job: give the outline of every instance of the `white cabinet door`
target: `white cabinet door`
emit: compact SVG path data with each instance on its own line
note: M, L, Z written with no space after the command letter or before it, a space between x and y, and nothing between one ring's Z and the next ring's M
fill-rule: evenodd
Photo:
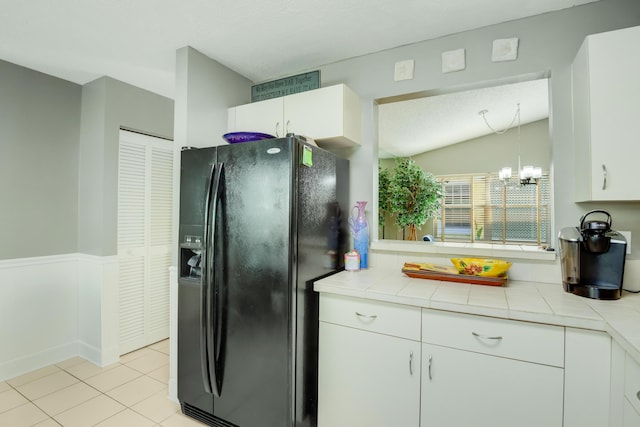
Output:
M626 352L615 340L611 340L611 357L610 376L611 374L610 389L609 420L608 427L623 427L623 408L625 400L625 364ZM567 417L565 413L565 423Z
M640 156L640 140L636 126L640 111L640 86L637 79L640 74L640 57L637 53L637 47L640 43L640 26L587 36L573 63L573 89L576 184L576 201L597 200L640 200L640 187L635 184L640 178L640 170L637 166L637 160Z
M624 402L623 415L623 427L636 427L640 426L640 414L638 414L626 398Z
M563 369L433 345L423 343L422 354L422 372L421 427L452 427L465 426L517 427L563 426Z
M361 140L361 111L360 98L353 91L342 84L239 106L228 109L228 132L238 132L243 131L268 133L277 137L282 137L289 133L293 133L315 139L323 148L359 145Z
M572 427L607 426L610 422L610 392L612 381L611 369L612 359L611 336L604 332L570 328L566 328L565 335L565 379L564 402L564 427Z
M307 136L323 143L323 146L332 145L336 146L360 144L361 122L360 98L344 84L337 85L292 95L284 97L285 125L289 131L298 134Z
M319 368L318 427L389 427L393 426L414 427L419 426L420 382L420 342L360 330L324 322L320 322L319 337Z
M283 98L280 97L230 108L228 112L229 116L228 132L259 132L269 134L277 137L281 137L285 136L285 130L283 126Z

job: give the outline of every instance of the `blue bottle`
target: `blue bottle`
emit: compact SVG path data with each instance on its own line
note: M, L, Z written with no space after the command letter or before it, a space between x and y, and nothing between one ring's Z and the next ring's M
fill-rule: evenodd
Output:
M357 201L355 206L352 208L349 220L352 235L354 239L354 248L360 256L360 268L363 269L368 268L368 251L369 241L368 224L365 215L365 207L367 203L366 201Z

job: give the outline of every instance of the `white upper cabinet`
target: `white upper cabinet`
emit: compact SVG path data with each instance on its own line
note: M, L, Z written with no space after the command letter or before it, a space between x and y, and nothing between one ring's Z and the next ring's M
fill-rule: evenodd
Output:
M267 133L280 138L288 133L293 133L314 139L323 147L333 147L361 145L361 108L359 96L344 84L340 84L282 97L266 100L230 108L228 112L228 132L246 131Z
M637 162L640 157L640 138L637 128L637 122L640 117L640 50L640 26L587 36L572 65L573 117L575 160L575 191L576 201L590 201L640 200L640 187L636 184L640 179L640 169Z
M237 132L241 131L266 133L278 137L284 136L283 120L284 108L283 98L280 97L231 108L228 111L228 132Z

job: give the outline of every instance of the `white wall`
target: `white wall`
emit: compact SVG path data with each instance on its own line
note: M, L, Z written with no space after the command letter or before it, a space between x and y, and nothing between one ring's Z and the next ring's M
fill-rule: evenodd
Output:
M0 381L73 356L78 355L78 275L76 255L56 255L42 257L20 258L0 261L0 340Z

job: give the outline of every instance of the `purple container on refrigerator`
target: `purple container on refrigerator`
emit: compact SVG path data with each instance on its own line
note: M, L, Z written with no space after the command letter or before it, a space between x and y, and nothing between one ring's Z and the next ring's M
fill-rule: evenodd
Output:
M342 269L346 242L346 221L342 221L342 212L349 202L348 161L307 143L292 135L285 137L200 149L182 149L181 158L178 301L178 398L184 413L211 426L232 427L313 427L317 425L318 296L313 290L313 281Z

